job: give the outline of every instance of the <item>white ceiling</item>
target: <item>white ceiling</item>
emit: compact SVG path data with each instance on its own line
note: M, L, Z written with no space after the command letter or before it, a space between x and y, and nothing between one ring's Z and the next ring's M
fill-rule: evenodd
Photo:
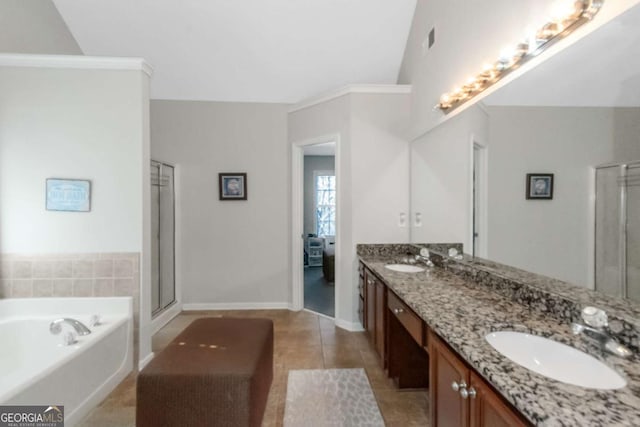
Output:
M640 106L640 6L636 6L628 11L528 72L484 99L486 105L558 106L569 106L636 107Z
M53 0L85 55L143 57L155 68L150 90L152 99L168 99L295 103L314 95L349 84L391 84L396 83L417 0L83 0Z

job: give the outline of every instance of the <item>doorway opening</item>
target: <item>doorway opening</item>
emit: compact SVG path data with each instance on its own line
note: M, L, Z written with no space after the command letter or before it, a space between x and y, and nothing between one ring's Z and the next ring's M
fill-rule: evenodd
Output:
M304 308L331 317L335 317L335 257L336 201L335 156L335 143L329 143L317 144L304 147L303 183L304 213L303 225L304 245L303 255L304 271Z
M472 245L472 255L479 257L486 257L487 243L486 229L487 189L486 146L476 141L473 135L471 141L473 150L472 157L472 214L471 227L472 233L471 237Z
M293 239L292 243L293 269L293 310L305 309L335 319L339 286L339 258L338 254L339 230L339 185L337 148L339 144L338 136L330 136L293 144L292 148L293 214Z

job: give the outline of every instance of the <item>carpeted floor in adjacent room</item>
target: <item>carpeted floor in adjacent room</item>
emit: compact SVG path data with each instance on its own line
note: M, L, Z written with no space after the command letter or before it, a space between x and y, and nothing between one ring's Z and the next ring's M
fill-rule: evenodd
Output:
M335 300L335 290L333 282L328 282L324 277L322 267L305 267L304 272L304 307L315 312L323 314L330 317L335 317L335 312L334 306Z

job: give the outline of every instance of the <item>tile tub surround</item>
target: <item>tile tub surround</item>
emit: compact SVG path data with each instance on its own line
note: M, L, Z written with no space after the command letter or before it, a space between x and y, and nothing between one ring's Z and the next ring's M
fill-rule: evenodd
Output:
M140 257L138 253L93 253L71 254L24 254L2 253L0 257L0 298L63 297L100 297L133 296L134 321L135 361L137 359L139 319Z
M535 425L550 426L620 425L627 426L640 426L640 357L637 353L630 359L625 360L601 352L595 343L580 336L572 335L568 323L561 323L554 317L528 307L450 271L437 266L420 273L409 274L390 271L383 267L391 260L387 256L360 256L361 260L401 298L440 336L527 418ZM494 350L484 338L487 333L497 330L514 330L544 336L580 349L603 361L624 375L628 382L627 387L617 390L591 390L558 382L534 373L514 363Z

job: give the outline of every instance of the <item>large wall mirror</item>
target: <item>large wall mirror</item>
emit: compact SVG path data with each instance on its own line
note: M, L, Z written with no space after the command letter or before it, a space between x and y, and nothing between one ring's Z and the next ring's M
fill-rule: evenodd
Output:
M481 102L440 125L412 143L411 230L413 242L463 241L466 253L558 279L618 297L640 301L640 25L640 6L636 6L490 95Z

